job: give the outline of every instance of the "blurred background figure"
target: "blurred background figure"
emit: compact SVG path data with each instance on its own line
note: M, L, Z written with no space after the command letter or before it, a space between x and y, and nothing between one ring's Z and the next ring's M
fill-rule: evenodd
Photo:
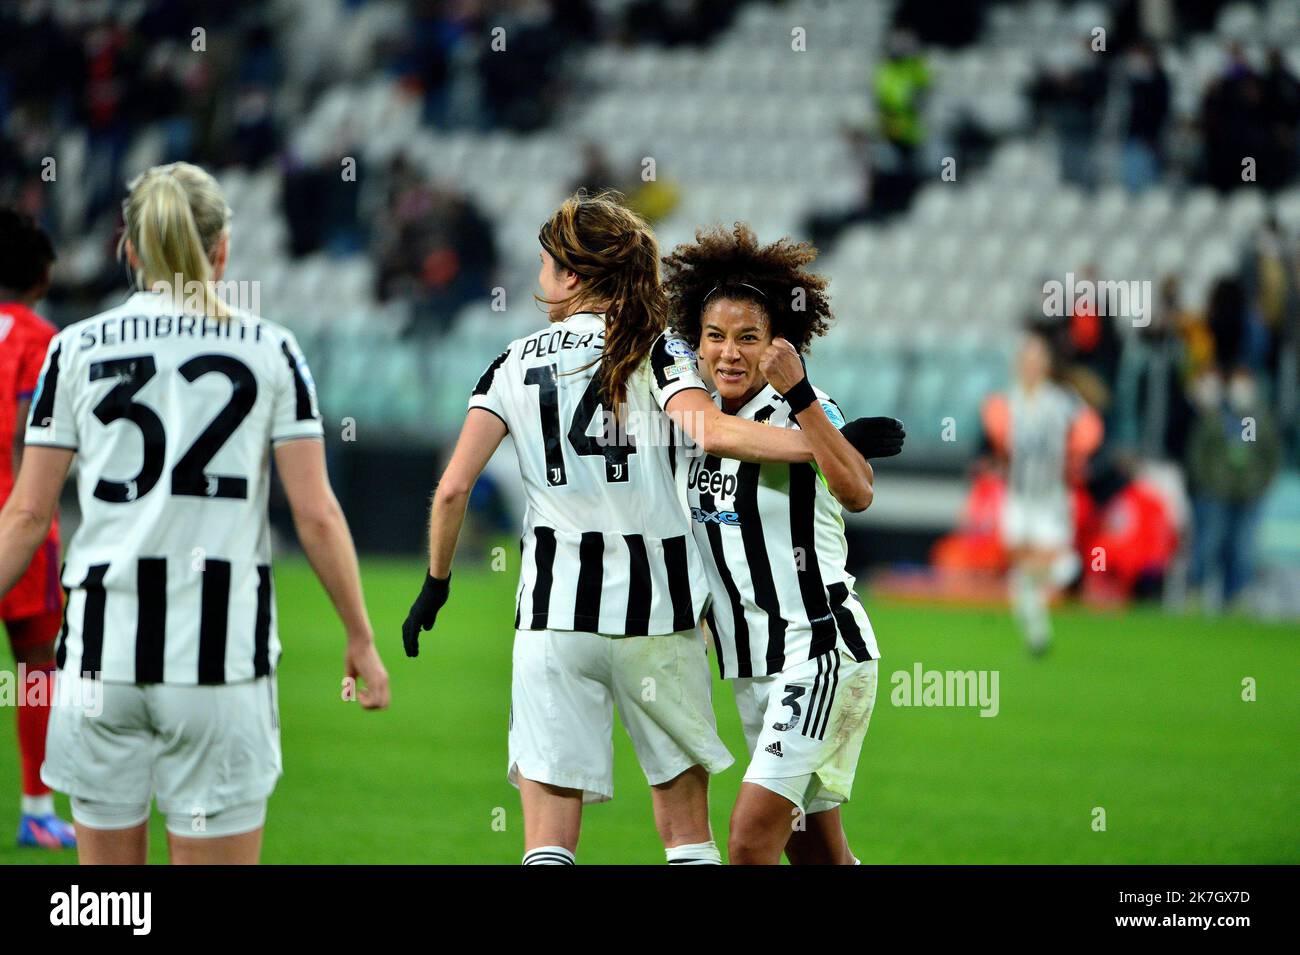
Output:
M1261 503L1278 470L1282 453L1275 422L1260 396L1257 379L1246 366L1232 364L1229 352L1216 367L1203 372L1193 387L1198 414L1192 428L1187 453L1188 475L1193 497L1194 531L1189 583L1194 597L1205 586L1207 608L1232 607L1252 579Z
M1001 517L1001 534L1008 551L1010 567L1009 591L1014 617L1031 652L1038 656L1048 649L1051 637L1049 606L1054 596L1079 575L1079 562L1075 548L1075 511L1071 488L1080 481L1086 461L1101 444L1102 430L1101 418L1074 393L1059 383L1059 363L1049 337L1041 328L1030 328L1023 337L1016 358L1014 382L1008 394L990 396L981 413L994 450L1005 461L1006 488Z
M1083 37L1077 46L1070 50L1062 62L1054 64L1042 73L1035 84L1031 94L1038 113L1055 134L1059 152L1062 176L1065 181L1084 187L1092 187L1096 180L1095 158L1101 109L1106 92L1107 82L1103 56L1093 49L1091 37Z
M889 39L885 58L876 69L872 80L878 117L878 126L884 139L897 155L896 166L898 172L913 177L919 174L917 153L927 137L922 114L925 94L930 85L930 76L914 34L903 28L892 33Z
M429 181L400 155L390 165L388 198L376 227L375 256L378 266L378 299L406 298L413 303L413 318L407 333L427 338L445 332L458 310L467 303L487 295L498 259L491 225L470 198L456 191Z
M1131 192L1138 193L1159 181L1163 170L1163 139L1170 109L1170 87L1156 48L1146 40L1139 40L1130 49L1126 57L1125 70L1127 101L1127 131L1123 149L1123 174L1125 185Z

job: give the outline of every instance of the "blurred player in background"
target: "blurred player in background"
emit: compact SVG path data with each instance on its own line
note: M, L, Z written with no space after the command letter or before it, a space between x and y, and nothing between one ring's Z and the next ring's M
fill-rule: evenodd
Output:
M357 697L367 709L387 706L388 686L364 607L353 541L326 477L320 419L312 379L293 335L272 322L225 307L214 290L227 261L229 209L215 180L199 167L181 163L152 168L129 185L122 247L139 289L122 306L69 326L51 342L30 412L22 471L0 517L0 593L8 592L48 533L63 483L75 458L82 521L69 546L64 577L70 600L56 655L59 675L42 778L70 796L82 863L144 864L151 802L165 815L172 863L255 863L259 858L268 798L282 770L274 672L280 651L276 628L267 509L273 452L304 549L347 629L346 673L365 682Z
M40 770L44 759L55 662L54 647L62 616L62 592L59 585L58 523L56 514L25 573L0 603L0 612L20 673L24 673L16 708L22 772L21 812L17 838L18 845L54 849L75 847L74 828L56 815L51 790L41 781ZM0 209L0 450L0 505L9 497L21 463L26 416L47 349L57 330L31 309L48 292L55 253L48 235L28 218L8 209Z
M677 247L665 261L672 322L698 351L699 361L714 383L714 397L727 415L768 425L774 436L794 429L807 436L814 462L769 465L724 461L714 455L684 460L694 535L704 556L712 598L707 620L715 640L721 676L732 680L751 759L731 819L728 856L732 864L778 864L784 851L793 864L856 864L842 827L839 805L848 800L876 694L878 650L872 628L846 568L847 550L841 507L863 512L872 502L872 466L863 458L901 452L903 431L893 418L848 424L849 433L871 434L862 454L840 429L847 426L838 405L810 385L800 356L833 320L823 278L805 271L817 253L810 245L783 240L761 247L751 228L741 225L698 234L696 243Z
M689 525L667 420L674 419L710 454L756 461L811 461L809 445L802 437L722 415L708 396L688 344L665 331L666 304L659 278L658 242L645 223L610 196L577 194L542 227L539 282L552 326L516 341L487 369L475 390L458 443L437 487L431 517L429 574L402 630L408 656L418 654L418 633L432 627L448 593L452 560L471 488L508 430L512 435L527 493L513 663L508 779L520 788L525 818L525 864L573 864L584 803L611 799L613 790L612 709L616 704L652 790L655 819L670 864L717 864L720 860L708 820L707 777L734 761L716 734L706 654L697 624L707 595L700 559Z
M1071 582L1079 571L1071 490L1089 456L1102 444L1103 428L1100 416L1071 389L1058 382L1057 359L1047 330L1032 325L1024 334L1015 361L1014 382L1008 394L989 396L982 408L983 425L996 454L1005 461L1008 474L1002 516L1002 536L1010 557L1010 599L1014 616L1032 654L1046 653L1051 641L1050 603L1057 591Z

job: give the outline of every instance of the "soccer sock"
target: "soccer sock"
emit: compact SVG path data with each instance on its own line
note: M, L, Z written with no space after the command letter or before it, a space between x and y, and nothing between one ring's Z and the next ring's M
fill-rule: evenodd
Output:
M1031 585L1028 573L1019 568L1013 568L1010 575L1010 600L1013 616L1023 635L1028 632L1028 607L1031 600L1030 589Z
M1047 584L1031 578L1029 592L1030 596L1027 608L1027 629L1030 645L1035 649L1041 649L1050 641L1051 629L1048 607L1048 595L1049 589Z
M543 846L527 851L524 855L522 865L576 865L575 854L562 846Z
M27 681L33 681L39 673L39 679L50 681L44 689L31 694L32 702L28 701L25 686L23 699L17 708L17 729L22 768L22 792L24 797L49 797L50 790L40 779L40 769L45 757L46 735L48 729L50 696L55 668L53 664L46 667L30 667L27 672ZM52 804L44 814L53 813Z
M683 845L667 848L666 854L668 865L722 865L719 851L714 840L702 843Z
M55 807L52 793L47 793L43 795L35 796L24 794L21 798L21 814L39 817L54 815Z
M1011 594L1014 615L1027 641L1032 648L1039 649L1047 643L1050 638L1050 623L1047 612L1046 587L1038 582L1033 574L1019 568L1012 571L1011 586Z

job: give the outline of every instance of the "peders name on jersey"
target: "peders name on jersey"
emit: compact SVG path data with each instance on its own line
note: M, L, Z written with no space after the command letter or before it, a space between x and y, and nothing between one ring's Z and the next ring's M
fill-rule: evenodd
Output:
M567 330L556 330L548 333L543 333L526 340L521 351L521 359L531 356L541 357L565 350L586 348L594 345L602 350L605 334L603 330L597 333L577 333Z

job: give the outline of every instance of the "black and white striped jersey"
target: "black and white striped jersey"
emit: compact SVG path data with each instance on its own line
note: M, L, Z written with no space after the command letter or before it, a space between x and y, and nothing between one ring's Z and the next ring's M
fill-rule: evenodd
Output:
M601 404L595 376L606 336L603 315L580 313L516 341L486 369L468 404L498 416L511 431L526 495L515 628L586 631L614 635L655 635L687 630L697 625L707 594L701 561L690 529L682 484L676 477L674 439L664 407L674 395L691 388L703 388L690 346L670 333L658 338L647 361L628 380L624 421L618 427Z
M75 449L81 522L67 549L63 581L68 600L57 650L58 666L115 683L219 684L271 674L280 654L270 571L271 549L267 518L271 446L282 441L323 436L312 377L292 334L274 323L237 310L226 320L183 313L167 295L139 292L119 307L67 327L52 340L31 409L26 444Z
M756 464L710 456L694 457L682 451L678 462L687 469L687 492L693 528L709 577L711 600L706 617L715 640L722 677L770 676L843 645L859 662L880 656L871 624L854 589L855 580L846 570L847 548L840 506L812 464ZM740 417L782 428L798 428L780 392L768 385L736 413ZM841 427L845 421L837 406L824 393L816 391L831 421Z
M1017 383L1007 393L1010 416L1010 447L1007 492L1010 499L1063 510L1068 508L1070 494L1066 476L1069 432L1075 419L1085 407L1081 398L1071 390L1047 380L1030 392Z

